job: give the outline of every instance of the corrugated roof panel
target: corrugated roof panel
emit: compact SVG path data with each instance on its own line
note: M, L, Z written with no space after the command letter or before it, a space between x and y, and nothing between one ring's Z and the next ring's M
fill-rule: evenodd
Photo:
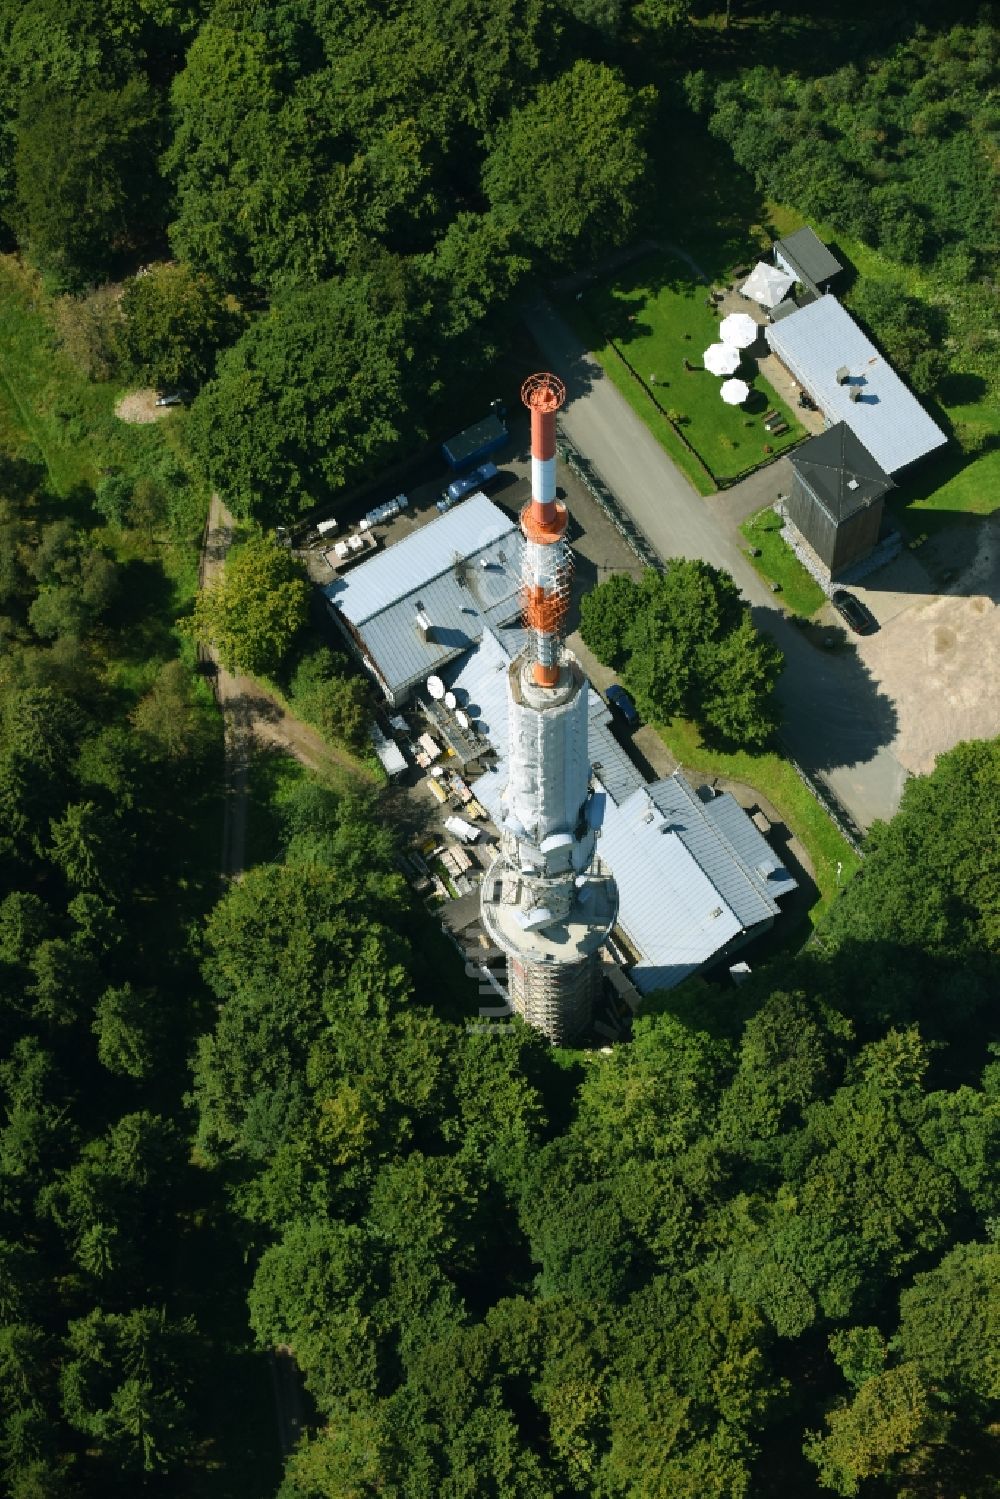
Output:
M420 592L433 579L452 570L456 559L477 560L480 553L509 535L517 538L517 524L483 494L477 492L460 504L418 529L325 588L326 597L356 626ZM512 550L508 560L517 570L517 558Z
M588 743L591 762L609 796L618 804L644 784L643 776L614 735L611 726L612 716L605 702L592 687L589 693Z
M879 351L873 345L834 296L828 294L764 330L768 344L817 403L830 423L845 421L885 472L890 475L944 444L947 439ZM846 366L853 384L837 384L837 370ZM851 401L851 389L859 391L860 399Z
M722 831L752 877L759 885L766 899L775 901L797 888L797 881L782 864L779 856L743 810L729 794L725 793L705 805L706 816ZM762 867L775 866L768 874L761 873Z
M717 886L740 921L742 927L748 929L773 918L777 911L776 903L764 893L763 883L746 861L739 845L733 842L721 822L707 816L712 803L704 803L686 780L675 775L650 785L648 792L652 801L671 823L700 866ZM735 813L735 823L744 822L763 843L762 838L743 811L727 793L715 801L728 801ZM759 853L753 844L753 859L759 864L767 857L777 864L772 855ZM742 840L749 847L749 840Z
M397 702L419 682L480 640L484 624L497 629L520 615L520 584L517 529L512 521L483 496L478 494L326 588L326 597L354 626ZM417 624L418 607L431 623L427 639ZM463 524L443 527L457 516Z
M678 835L663 831L665 819L656 813L648 820L649 801L641 791L619 808L609 802L597 849L600 856L611 868L619 889L619 926L640 955L640 962L629 971L639 992L671 987L709 961L716 952L743 929L740 921Z

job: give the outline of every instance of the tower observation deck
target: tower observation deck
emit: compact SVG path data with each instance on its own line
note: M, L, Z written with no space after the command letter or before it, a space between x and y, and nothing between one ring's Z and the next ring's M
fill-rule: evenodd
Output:
M508 674L509 780L504 792L499 852L482 883L481 910L485 930L506 955L509 995L516 1012L558 1044L572 1041L590 1026L598 982L599 954L618 913L615 881L595 853L601 803L592 793L588 746L587 683L581 668L562 643L572 576L572 558L566 539L567 511L556 497L555 417L565 400L565 386L552 374L537 374L525 381L521 396L531 415L532 499L522 512L522 616L531 635L529 646L511 662Z

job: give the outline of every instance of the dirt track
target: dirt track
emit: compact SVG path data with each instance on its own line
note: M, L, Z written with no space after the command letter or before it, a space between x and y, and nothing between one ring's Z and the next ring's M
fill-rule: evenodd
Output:
M226 758L226 802L223 836L222 870L228 878L237 878L243 871L245 856L249 766L254 744L267 744L285 751L312 770L345 772L375 782L350 756L327 743L316 730L289 714L252 679L226 670L211 650L204 654L216 664L215 688L224 719ZM233 533L233 519L217 494L213 494L203 546L200 573L200 588L210 587L221 576Z
M170 415L171 407L160 407L156 406L157 392L153 389L143 389L126 393L115 404L115 415L124 422L132 424L148 424L162 419Z

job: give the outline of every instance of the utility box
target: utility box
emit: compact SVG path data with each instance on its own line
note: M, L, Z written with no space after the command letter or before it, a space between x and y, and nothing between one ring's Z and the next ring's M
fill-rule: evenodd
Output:
M447 464L453 471L460 471L478 463L504 446L509 438L507 427L497 415L491 415L448 440L442 446L442 453Z

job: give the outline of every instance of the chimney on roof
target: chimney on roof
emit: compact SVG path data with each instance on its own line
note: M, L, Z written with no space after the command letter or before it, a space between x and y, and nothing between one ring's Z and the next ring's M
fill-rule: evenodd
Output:
M428 642L431 636L432 626L430 618L424 609L422 605L418 603L415 618L415 623L423 641Z
M850 375L849 367L841 366L836 372L836 380L839 386L847 383Z
M861 390L859 386L853 386L849 393L849 399L853 402L858 402L861 398Z

